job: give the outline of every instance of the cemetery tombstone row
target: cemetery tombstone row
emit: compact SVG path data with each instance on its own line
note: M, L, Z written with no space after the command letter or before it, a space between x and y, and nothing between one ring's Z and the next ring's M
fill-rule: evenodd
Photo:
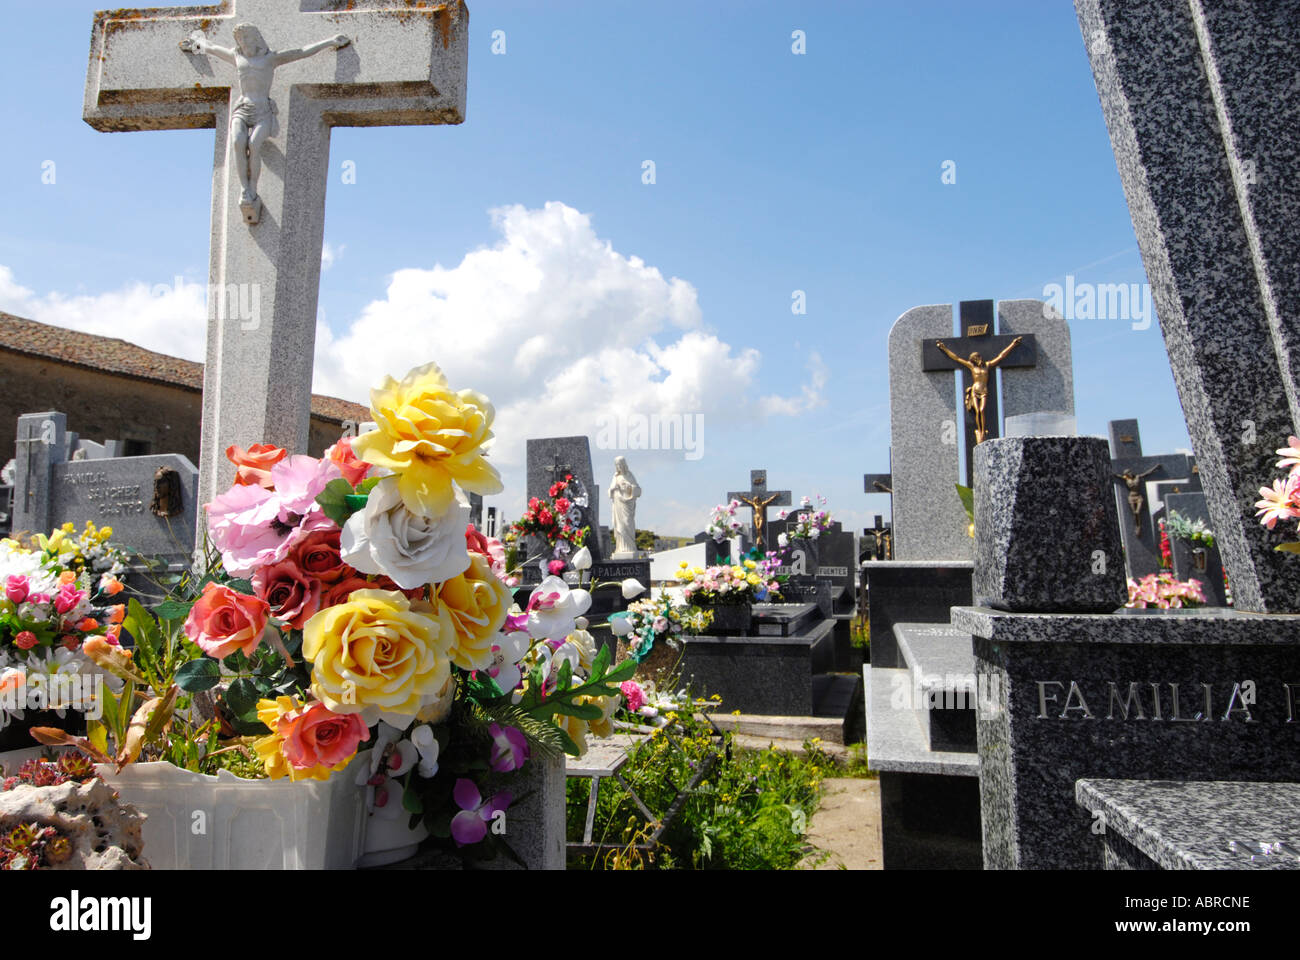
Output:
M270 0L226 0L218 6L100 11L94 21L83 112L85 122L102 131L215 128L210 255L209 320L203 401L200 499L208 503L231 483L234 469L223 456L228 445L265 441L298 453L307 449L313 357L331 129L337 126L456 124L464 121L469 17L463 2L421 6L401 0L370 0L361 11ZM234 27L241 22L255 26L271 49L295 56L236 68ZM259 145L237 157L232 142L243 137ZM250 102L258 113L252 130L245 105ZM251 100L241 100L246 72ZM265 84L270 94L257 100L257 88ZM266 124L270 137L252 137Z
M1191 476L1191 466L1187 454L1143 456L1137 419L1109 421L1110 448L1112 453L1111 472L1128 576L1136 580L1160 570L1160 538L1153 516L1148 495L1148 479L1183 479Z
M113 542L127 546L146 558L156 558L171 566L187 566L192 556L199 510L197 470L184 455L166 454L136 457L113 457L121 445L112 440L104 446L80 439L66 430L66 415L54 411L23 415L18 418L13 530L44 534L70 520L80 529L87 520L113 527Z

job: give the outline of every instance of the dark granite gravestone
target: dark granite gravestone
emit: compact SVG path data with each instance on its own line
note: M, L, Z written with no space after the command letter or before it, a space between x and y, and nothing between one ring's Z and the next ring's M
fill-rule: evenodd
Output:
M1125 564L1129 577L1139 579L1160 569L1159 535L1151 514L1151 505L1147 493L1146 479L1183 479L1192 475L1187 455L1143 456L1137 422L1133 419L1110 421L1109 428L1112 459L1111 471L1115 502L1120 520L1120 531L1124 546ZM1121 475L1127 473L1136 478L1137 496L1141 498L1136 515L1133 509L1129 485Z
M903 666L894 636L894 625L898 623L948 623L950 607L971 604L973 563L938 563L896 561L864 562L862 569L868 583L868 608L872 668L899 668Z
M702 532L695 536L695 543L702 543L705 548L705 566L713 566L730 562L730 556L731 544L729 540L717 541L708 533Z
M176 454L129 457L100 456L118 447L80 440L66 429L66 416L56 412L22 415L18 421L14 530L43 534L70 521L80 530L88 520L113 529L112 543L151 559L158 559L170 565L187 565L191 558L200 508L197 502L198 472L186 457ZM156 494L163 483L175 492L163 502ZM169 471L174 472L174 483L168 483Z
M1208 606L1225 607L1226 601L1221 556L1216 542L1212 548L1200 543L1190 543L1170 534L1173 574L1180 580L1196 579L1201 582ZM1174 512L1192 522L1199 520L1210 525L1210 516L1204 493L1170 494L1165 501L1167 512Z
M1075 782L1085 777L1300 781L1295 692L1300 691L1300 616L1255 616L1226 610L1123 610L1111 614L1068 612L999 612L983 606L953 609L951 625L974 636L984 865L993 869L1094 868L1102 865L1088 816L1075 804ZM1004 511L985 516L986 503L1006 500L1005 478L983 456L977 457L976 490L985 485L988 497L976 500L976 530L998 543L1017 520ZM1073 583L1072 554L1041 553L1007 557L1008 574L1010 563L1033 565L1033 576ZM1060 465L1060 451L1029 445L1022 452L1028 472L1049 471ZM1073 476L1082 502L1091 503L1109 495L1096 471ZM999 562L981 546L976 553L976 584L991 576L984 566ZM1072 598L1071 590L1063 589L1052 605ZM1086 610L1090 598L1079 594L1078 605Z
M587 503L579 506L582 513L582 524L592 528L587 544L594 558L601 557L600 520L601 490L596 483L592 465L589 440L586 436L528 439L526 443L526 497L548 498L551 485L571 473L576 483L570 491L570 499L585 498Z
M567 495L573 500L578 526L587 526L590 530L585 544L595 561L607 555L602 548L602 529L599 522L600 489L595 486L588 437L569 437L530 439L526 441L526 456L527 470L526 489L528 498L549 499L552 484L570 475L574 478ZM524 584L537 584L541 579L540 569L534 561L523 568ZM526 555L535 556L546 547L540 538L533 538Z
M1300 1L1233 0L1188 4L1151 0L1076 0L1076 11L1144 263L1219 544L1238 610L1279 613L1300 611L1300 563L1272 549L1284 534L1262 527L1245 507L1279 475L1270 453L1300 426L1300 275L1300 233L1295 230L1300 201L1295 132L1300 126L1300 98L1295 95L1295 52L1300 43Z
M683 636L682 674L695 696L721 695L724 710L746 713L785 716L817 716L817 679L834 670L833 621L824 619L815 604L754 605L752 633L742 636Z

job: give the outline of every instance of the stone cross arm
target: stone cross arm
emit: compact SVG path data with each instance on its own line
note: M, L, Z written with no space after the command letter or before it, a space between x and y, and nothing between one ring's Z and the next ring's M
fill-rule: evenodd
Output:
M1158 478L1167 480L1176 479L1184 479L1190 476L1189 457L1185 454L1170 454L1155 456L1127 456L1111 459L1112 475L1118 475L1128 471L1137 476L1148 473L1147 480Z
M227 103L236 80L235 68L214 56L184 51L180 45L196 30L217 47L234 48L234 25L247 21L258 27L270 47L276 51L303 50L342 33L352 42L335 53L279 64L271 97L279 101L287 86L328 103L321 116L327 126L350 126L458 123L464 120L468 11L461 0L435 6L414 5L403 0L368 0L363 9L301 10L299 0L226 0L217 6L105 10L95 15L83 113L84 120L100 131L214 128L219 106Z

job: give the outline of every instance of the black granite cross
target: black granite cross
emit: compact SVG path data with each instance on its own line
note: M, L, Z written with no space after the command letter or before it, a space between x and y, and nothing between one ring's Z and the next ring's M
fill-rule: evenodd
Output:
M979 353L981 362L989 364L1015 341L1015 337L994 335L994 300L960 301L959 316L963 337L922 340L922 366L924 371L962 370L963 397L972 386L974 380L970 369L947 356L937 345L941 342L956 355L968 361L973 353ZM989 371L988 387L984 403L985 439L999 436L998 387L997 370L1009 367L1036 367L1036 339L1031 335L1023 335L1019 343ZM976 421L975 410L965 409L966 462L966 477L972 479Z
M1137 579L1159 570L1159 548L1147 494L1147 481L1151 479L1173 480L1192 476L1189 458L1186 454L1143 456L1136 418L1109 422L1112 482L1114 486L1128 576Z
M766 470L751 470L751 490L742 492L731 492L727 494L728 502L735 500L751 508L753 516L754 543L759 552L765 552L767 519L767 507L772 506L788 506L792 504L791 491L767 491Z
M881 515L877 514L874 518L874 527L863 529L863 536L873 536L873 545L871 550L876 560L883 560L892 559L892 525L883 525Z
M864 492L868 494L885 494L892 495L892 475L888 473L877 473L873 474L864 474Z

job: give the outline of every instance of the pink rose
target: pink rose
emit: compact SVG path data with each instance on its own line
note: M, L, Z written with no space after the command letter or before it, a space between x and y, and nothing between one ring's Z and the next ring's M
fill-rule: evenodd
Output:
M548 564L548 569L551 575L558 575L565 569L565 561L557 559L553 559Z
M84 592L76 588L74 584L64 583L60 588L54 599L55 608L59 614L66 614L76 608L84 598Z
M5 595L10 601L16 604L24 602L27 598L30 591L28 577L20 575L11 575L6 582Z
M635 712L645 705L646 699L644 693L640 686L634 680L628 680L623 682L620 686L620 691L623 695L626 701L628 711Z
M279 719L275 732L283 738L282 753L292 766L305 769L321 765L332 768L346 761L356 753L360 742L369 739L369 732L359 714L336 714L327 709L322 703L315 702L304 708L285 714Z
M259 643L270 613L267 603L259 598L239 593L223 585L209 582L198 600L191 609L185 624L185 634L210 656L219 659L224 659L240 649L248 656L254 651Z
M304 623L320 610L321 583L301 570L291 558L286 560L260 568L253 574L252 583L256 595L268 604L273 615L294 629L302 629Z
M33 632L24 630L18 633L14 638L14 644L24 650L29 650L38 644L38 639Z

